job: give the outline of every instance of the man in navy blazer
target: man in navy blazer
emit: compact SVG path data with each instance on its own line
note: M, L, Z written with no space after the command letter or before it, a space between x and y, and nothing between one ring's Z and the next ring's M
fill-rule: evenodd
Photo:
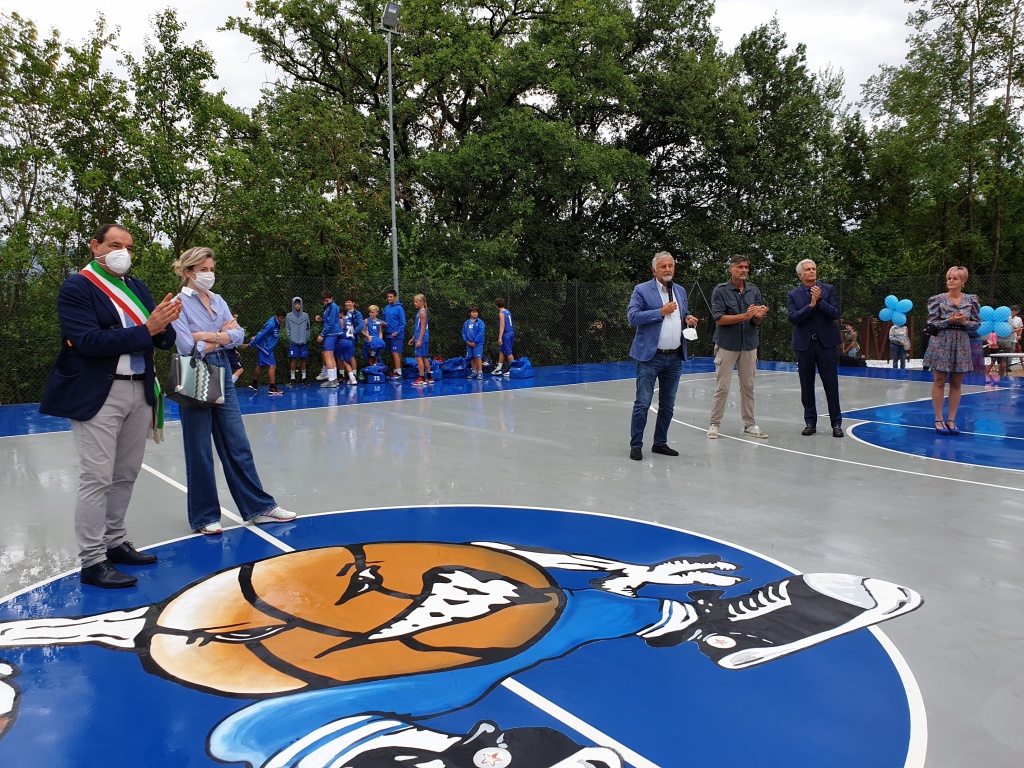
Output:
M792 347L796 353L805 424L802 436L815 434L817 414L814 382L816 369L821 379L827 401L833 436L839 438L843 437L837 368L838 358L837 348L841 341L837 323L840 316L839 301L832 285L817 283L816 263L808 258L797 263L796 270L802 284L787 294L788 321L793 325Z
M631 422L630 459L641 461L643 437L656 381L659 385L659 406L652 452L670 456L679 456L678 452L667 445L667 432L672 418L682 363L686 356L686 343L682 329L696 326L698 318L687 314L687 297L684 289L673 284L675 260L669 252L656 253L652 261L653 280L635 286L627 310L628 323L636 329L629 355L637 362L636 396Z
M176 331L169 325L180 314L180 303L169 293L158 307L144 283L124 274L130 266L134 240L129 232L117 224L100 227L90 245L95 261L116 284L120 279L150 313L144 324L136 325L111 297L80 272L70 276L61 287L56 304L62 331L61 349L45 388L40 407L42 413L71 419L72 431L81 466L75 511L75 528L82 568L81 583L107 588L132 586L137 579L115 568L113 564L144 565L157 561L155 555L139 553L126 539L125 515L142 462L147 434L152 424L155 399L153 350L174 347Z

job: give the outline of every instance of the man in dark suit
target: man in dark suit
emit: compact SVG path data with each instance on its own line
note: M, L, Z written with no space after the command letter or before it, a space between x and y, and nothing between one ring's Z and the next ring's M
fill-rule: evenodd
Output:
M627 311L628 323L637 330L629 354L636 362L637 375L636 394L631 423L630 458L638 461L642 459L643 436L656 382L659 386L659 409L651 452L678 457L678 452L667 445L667 432L672 418L682 363L686 355L686 345L682 329L696 326L698 318L687 314L687 296L683 288L672 283L675 261L669 252L659 252L652 260L653 279L635 286Z
M788 321L793 325L792 346L796 353L805 424L802 436L815 434L817 414L814 385L815 369L821 379L827 401L833 437L843 437L837 370L838 358L837 347L841 341L837 323L840 313L839 302L832 285L817 283L816 263L807 258L797 263L796 270L802 284L787 294Z
M139 553L126 538L125 515L142 462L147 434L155 426L154 348L169 349L175 344L175 332L169 324L180 315L180 304L169 292L158 307L143 282L125 275L131 263L134 240L128 231L116 224L100 227L90 245L95 260L63 283L56 303L62 331L61 349L45 388L40 407L42 413L69 418L81 465L75 512L75 528L82 568L81 583L107 588L133 586L136 578L117 569L113 564L144 565L157 561L155 555Z

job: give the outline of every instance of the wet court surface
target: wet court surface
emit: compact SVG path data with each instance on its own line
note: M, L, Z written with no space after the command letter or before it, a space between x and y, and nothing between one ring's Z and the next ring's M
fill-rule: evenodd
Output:
M108 592L79 585L71 520L78 464L65 421L35 417L30 406L0 408L5 496L1 517L0 660L19 670L17 717L0 743L0 765L121 765L330 764L325 754L347 757L362 742L391 745L409 759L384 765L515 765L515 754L547 755L545 765L603 748L637 768L693 766L1018 766L1024 759L1024 667L1019 650L1024 624L1022 390L1010 379L966 385L957 438L938 436L931 428L930 381L920 372L869 371L840 378L847 438L800 437L799 383L789 365L764 366L757 374L757 417L768 440L743 438L735 382L719 441L705 439L715 378L707 360L687 364L669 436L679 458L649 454L640 463L628 460L628 424L634 390L630 364L539 369L534 380L445 381L424 393L406 383L240 395L263 482L282 505L303 515L293 525L241 527L222 481L226 535L195 537L186 526L180 429L170 422L165 444L149 447L128 518L131 539L161 557L157 567L134 569L140 586ZM679 619L677 606L746 605L784 599L805 623L823 588L793 573L864 575L878 600L891 599L896 618L745 668L731 668L741 649L712 617L670 642L649 642L642 633ZM32 622L112 614L126 638L115 642L73 629L57 640ZM407 602L393 609L352 602L357 629L343 616L306 615L309 605L339 605L363 591ZM340 645L373 648L341 666L362 671L349 681L321 665ZM663 563L709 556L730 567L698 567L690 584ZM240 583L263 619L242 625L233 602ZM391 636L364 640L374 630L402 636L401 650L374 656ZM615 578L622 563L643 575L633 593ZM883 585L902 585L925 598L919 609ZM317 591L343 571L354 579L327 596ZM453 618L431 601L475 607ZM411 605L444 625L407 629L422 617ZM410 583L432 585L416 599Z

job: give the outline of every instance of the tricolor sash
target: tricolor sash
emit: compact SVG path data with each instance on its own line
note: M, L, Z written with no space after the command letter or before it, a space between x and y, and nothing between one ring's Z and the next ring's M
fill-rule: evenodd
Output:
M136 326L143 326L151 314L134 293L124 280L110 273L95 260L80 270L80 274L90 281L93 285L109 298L119 312L129 317ZM164 406L161 386L158 379L154 375L154 401L152 421L148 437L158 443L163 441L164 415Z

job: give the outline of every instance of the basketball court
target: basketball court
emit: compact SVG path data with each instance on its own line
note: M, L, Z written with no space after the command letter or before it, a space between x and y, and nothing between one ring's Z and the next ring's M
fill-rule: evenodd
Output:
M757 420L768 440L743 437L735 380L718 441L705 438L716 378L709 359L687 362L668 439L679 458L651 454L652 413L641 463L629 460L628 434L634 387L632 363L537 369L534 379L445 380L425 391L404 382L328 389L297 387L276 398L238 390L263 484L282 506L301 514L294 524L243 526L220 475L224 536L192 535L185 514L185 470L179 424L170 420L163 445L149 444L128 517L130 540L160 557L157 566L130 568L139 586L107 591L79 585L72 521L78 464L67 421L37 415L34 406L0 407L4 499L0 527L0 675L17 694L0 748L0 766L213 766L217 765L608 766L614 757L636 768L742 767L1009 768L1024 764L1024 662L1020 651L1024 628L1024 379L967 378L959 417L960 437L938 436L932 428L929 373L845 368L840 382L846 437L836 440L827 429L805 438L795 366L762 363L756 381ZM797 574L850 574L906 587L923 598L923 605L901 608L896 617L751 666L692 641L656 640L641 613L654 605L701 605L712 589L726 599L803 584ZM395 572L433 582L436 592L412 600L440 623L430 601L458 587L460 599L446 601L445 645L401 626L418 614L397 614L361 644L377 649L385 632L404 636L405 667L372 655L357 656L358 681L338 680L316 665L329 651L310 638L295 639L274 622L240 629L232 623L235 577L250 585L249 605L265 607L284 594L293 628L325 631L329 620L302 613L348 602L316 598L341 561L366 580L362 587L395 596ZM465 596L485 593L490 612L458 614ZM242 665L233 654L242 646L275 671ZM680 557L698 570L693 583L680 584ZM520 614L493 612L513 595ZM388 746L351 759L364 742ZM356 621L373 612L351 603Z

